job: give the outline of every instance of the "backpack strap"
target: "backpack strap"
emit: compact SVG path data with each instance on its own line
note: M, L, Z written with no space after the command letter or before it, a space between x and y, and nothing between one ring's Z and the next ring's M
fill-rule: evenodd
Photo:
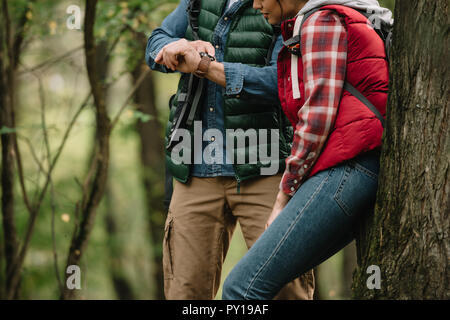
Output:
M178 96L178 102L179 106L175 111L173 119L171 131L166 149L170 150L174 145L174 139L176 136L177 130L191 125L198 108L201 96L204 90L205 84L204 85L205 79L199 78L192 74L184 74L181 76L185 78L185 84ZM195 40L200 40L198 33L199 27L198 19L201 11L201 0L190 0L187 8L188 22L191 27L193 36Z
M374 113L381 123L383 128L385 128L385 120L379 111L363 94L347 81L345 81L343 89L347 91L351 94L361 102ZM301 42L301 30L306 20L313 14L322 8L317 8L310 11L305 14L301 23L299 35L293 37L283 42L283 44L293 55L301 56L301 50L300 46ZM388 62L389 60L389 47L388 45L391 41L392 34L391 30L389 30L381 28L380 30L374 29L377 33L382 39L385 43L385 47L387 52ZM355 10L367 17L368 17L368 13L360 10Z
M355 97L373 112L380 121L383 128L385 128L385 120L377 108L358 90L352 85L345 80L344 89L350 93ZM385 24L383 22L380 28L374 27L374 30L383 41L385 46L386 54L387 61L389 62L390 49L392 40L392 29ZM363 10L358 10L354 9L366 17L370 22L370 19L373 14Z
M193 74L189 74L188 84L179 95L178 100L179 104L183 104L181 108L177 108L174 117L168 144L166 148L169 150L173 147L174 138L176 135L177 130L191 124L198 106L198 101L203 91L204 79L195 79ZM190 0L187 8L188 22L191 27L193 36L195 40L199 40L198 32L199 28L198 18L200 13L201 0ZM173 192L173 177L166 163L165 168L165 191L164 204L167 211L170 205L171 199ZM192 101L194 82L198 82L197 85L193 103L189 106L189 102ZM173 95L168 105L172 106ZM188 117L185 116L189 112Z
M392 37L393 33L392 26L388 25L385 21L379 21L381 22L374 24L376 25L372 27L375 31L383 41L385 46L386 56L387 61L389 62L390 60L390 54L392 43ZM372 12L366 12L368 11L354 9L363 15L371 22L370 18L374 15L373 14Z
M345 81L344 86L344 90L348 91L350 93L371 110L381 122L383 128L385 128L385 120L379 111L363 94L352 85L349 82Z
M300 28L299 34L285 41L283 41L283 45L293 54L299 56L301 56L301 50L300 46L301 40L301 30L304 24L309 17L318 11L322 9L320 8L315 8L304 15L301 23Z
M189 3L187 9L189 24L190 25L192 30L193 36L195 40L199 40L200 39L198 35L199 25L198 18L200 14L201 4L201 0L189 0Z

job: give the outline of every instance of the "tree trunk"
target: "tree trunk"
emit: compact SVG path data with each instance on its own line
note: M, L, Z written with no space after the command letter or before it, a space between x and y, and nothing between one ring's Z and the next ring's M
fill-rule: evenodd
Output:
M362 231L358 241L358 258L360 266L354 278L354 297L365 299L450 299L449 280L449 222L448 215L450 211L449 182L450 149L449 128L449 80L448 67L449 29L448 12L449 2L445 0L396 0L394 38L391 65L391 86L387 114L387 125L384 138L375 214L362 224ZM377 265L381 272L381 289L368 289L366 281L371 275L366 272L369 265Z
M113 170L111 159L109 177L107 181L106 189L104 198L106 211L104 216L105 222L105 226L107 237L109 256L109 261L108 265L112 283L118 300L134 300L135 298L132 286L124 270L123 258L124 254L124 247L121 243L119 237L119 231L113 186L112 184ZM106 83L110 62L107 41L100 41L97 46L96 55L96 61L98 69L98 73L99 79L102 83ZM94 158L96 153L96 148L94 143L87 165L88 168ZM109 87L104 89L104 96L107 98L109 94Z
M351 298L352 293L351 289L353 273L357 265L357 261L355 241L353 241L343 249L343 283L342 290L341 294L343 298L347 299Z
M152 266L154 273L155 284L156 288L155 293L155 299L164 299L162 259L162 244L164 228L165 215L165 211L163 203L164 197L164 158L163 143L161 133L161 126L158 121L157 116L157 111L155 107L153 81L150 73L137 93L135 101L139 106L139 110L144 113L152 116L151 120L145 123L138 120L137 129L140 138L141 152L141 160L143 173L142 178L145 195L148 219L148 226L152 244L153 261ZM139 78L140 74L136 73L132 73L135 81ZM140 69L144 68L141 64Z
M18 250L18 246L17 235L14 218L14 132L8 132L1 133L2 160L1 175L2 204L1 209L2 213L4 250L6 263L6 267L5 274L10 275ZM14 83L7 80L7 71L5 67L4 51L0 47L0 108L0 129L11 129L15 128L13 114L13 88L10 86ZM6 276L6 291L10 291L10 277ZM3 39L0 38L0 42L3 43Z
M164 287L162 261L162 244L165 218L164 199L164 172L165 162L164 154L163 129L158 120L158 113L155 101L155 90L151 72L137 91L133 101L137 104L139 112L152 116L148 122L137 121L137 129L140 139L142 168L143 172L142 179L145 191L145 196L147 207L149 231L152 244L153 260L152 267L154 271L155 287L155 299L164 299ZM135 36L140 48L141 57L140 61L144 61L144 54L146 46L146 38L144 34L137 33ZM140 62L132 73L134 83L138 80L143 72L149 67Z
M315 286L314 292L313 295L313 300L325 300L325 298L321 288L319 285L318 279L320 279L320 266L316 266L313 271L314 272Z
M111 128L111 123L107 113L104 90L96 60L97 54L94 35L94 29L97 5L97 0L86 0L85 25L85 29L84 33L86 64L89 81L93 96L96 113L96 145L97 147L94 159L93 168L95 169L92 181L88 186L87 194L83 194L83 200L81 203L81 218L80 225L76 227L73 235L68 257L67 266L74 265L79 265L83 252L86 247L94 224L96 212L99 204L103 196L106 186L109 163L109 159L110 147L109 143ZM76 291L65 288L61 298L66 299L73 299Z
M4 253L6 262L5 279L5 293L7 294L12 291L14 285L11 280L11 276L17 256L19 248L18 239L14 217L14 168L15 154L14 150L15 140L15 125L14 106L15 84L15 69L19 55L20 45L14 52L14 45L12 23L7 2L3 0L1 4L2 14L2 29L0 32L0 129L10 131L1 133L2 162L1 171L1 188L2 192L1 207L3 227Z
M124 270L123 257L123 245L120 240L118 233L118 227L116 211L114 203L114 198L115 200L113 189L111 183L107 184L105 199L106 208L105 219L105 226L108 239L109 261L109 270L116 295L119 300L134 300L135 298L132 286Z

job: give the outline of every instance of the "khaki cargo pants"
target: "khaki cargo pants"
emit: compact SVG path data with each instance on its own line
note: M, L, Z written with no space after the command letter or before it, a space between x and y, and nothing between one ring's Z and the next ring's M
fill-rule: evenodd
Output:
M205 300L215 298L219 287L222 267L237 220L240 224L247 247L251 247L264 230L264 226L272 210L279 187L281 174L273 176L265 176L241 182L239 194L237 190L237 183L235 177L222 177L204 178L192 177L186 185L174 180L174 190L165 227L165 234L163 244L163 260L165 295L167 299ZM312 270L285 286L278 295L276 299L312 299L314 290L314 279Z

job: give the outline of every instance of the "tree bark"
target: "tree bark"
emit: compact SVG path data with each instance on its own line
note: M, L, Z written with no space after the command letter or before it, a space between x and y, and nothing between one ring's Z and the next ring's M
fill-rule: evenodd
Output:
M320 285L319 284L318 279L320 279L320 273L321 275L320 269L320 265L318 266L316 266L313 270L314 273L315 287L313 295L313 300L325 300L325 298Z
M1 133L2 158L1 177L2 195L1 204L3 228L4 252L6 263L6 268L5 272L6 278L6 292L11 291L11 279L8 275L11 273L18 251L18 245L17 234L14 217L14 131ZM14 66L12 47L11 22L9 14L7 1L2 0L2 15L3 25L0 34L0 103L1 107L0 114L0 129L15 129L13 110L14 102L14 73L13 64Z
M18 238L14 218L14 161L17 161L22 190L27 209L29 204L23 182L23 175L19 149L17 143L17 139L15 129L15 91L16 73L20 58L27 20L26 15L30 8L28 7L23 8L20 20L18 24L18 31L14 33L13 26L13 22L10 15L7 0L2 0L1 6L2 12L2 20L3 27L0 34L0 128L13 130L1 135L2 153L1 183L2 187L2 211L4 247L6 264L5 277L5 298L17 297L19 280L14 274L20 271L18 259L19 247Z
M155 101L155 91L152 73L150 73L139 88L134 97L134 101L137 105L137 109L144 114L152 116L148 122L143 122L138 120L136 125L140 140L141 151L140 151L143 174L142 175L142 182L144 186L148 220L148 227L152 244L153 260L152 267L154 271L155 289L155 299L164 299L164 285L162 261L162 243L164 232L165 213L164 202L164 173L165 161L164 152L163 129L158 120L158 112ZM134 40L138 44L139 52L132 53L140 56L139 62L131 74L135 83L148 68L143 61L145 61L144 55L147 42L146 35L139 33L134 33Z
M449 2L445 0L396 0L395 23L391 67L391 87L387 112L387 126L384 134L378 192L374 215L369 217L361 226L361 235L358 240L358 253L359 267L355 276L353 286L355 299L450 299L449 280L449 222L448 215L450 211L449 182L450 149L449 124L449 75L448 71L449 25ZM378 265L381 271L381 289L368 289L366 282L369 276L366 272L369 265Z
M341 295L346 299L350 299L352 295L351 285L352 285L353 272L357 266L357 261L355 241L353 241L343 249L343 285Z
M106 208L105 221L105 225L108 238L109 262L109 270L117 298L121 300L133 300L136 298L133 291L133 287L124 271L123 256L123 246L118 236L118 225L116 215L116 211L114 203L114 193L111 185L108 182L105 197Z
M124 254L124 250L123 246L119 240L119 227L118 227L116 207L114 204L114 193L113 186L111 183L111 179L108 179L104 196L106 212L104 216L105 222L105 226L107 237L109 256L109 271L111 276L111 280L117 297L120 300L134 300L135 296L132 285L129 280L124 270L123 258ZM110 63L110 54L107 41L102 41L98 43L96 54L96 63L97 65L99 78L102 83L105 83L108 75L108 71ZM91 152L89 159L88 167L96 153L95 145ZM104 94L107 100L109 93L109 87L104 89ZM114 169L110 159L110 163L109 174L112 174L111 170Z

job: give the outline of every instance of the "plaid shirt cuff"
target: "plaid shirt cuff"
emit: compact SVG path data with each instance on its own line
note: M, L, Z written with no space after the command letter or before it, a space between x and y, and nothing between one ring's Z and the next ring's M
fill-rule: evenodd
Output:
M281 180L280 185L280 190L284 193L292 197L296 192L300 186L302 184L301 183L298 179L298 175L294 175L287 172L285 172Z

